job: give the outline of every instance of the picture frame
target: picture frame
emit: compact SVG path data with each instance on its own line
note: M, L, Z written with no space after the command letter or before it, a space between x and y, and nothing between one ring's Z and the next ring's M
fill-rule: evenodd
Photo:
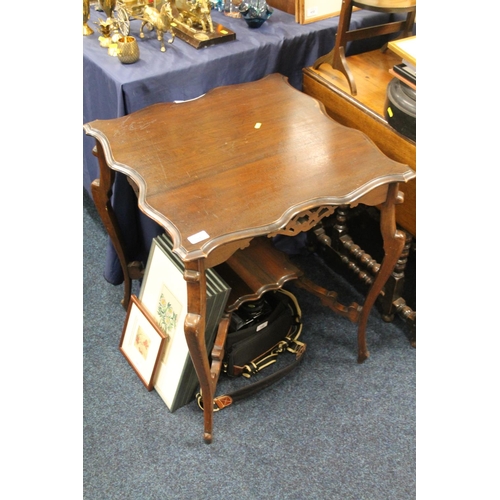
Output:
M163 352L168 341L168 335L159 328L151 314L146 310L138 298L132 294L127 313L120 342L119 349L145 386L150 391L153 389L160 359Z
M154 388L171 412L172 412L194 400L199 383L189 352L184 330L184 325L187 312L187 286L184 277L184 265L181 260L172 250L172 243L168 235L164 234L153 238L140 292L139 299L158 325L163 325L164 331L169 337L169 341L159 361L158 371L155 379ZM211 351L220 319L224 311L231 288L211 269L206 271L207 299L207 310L205 338L208 353Z
M158 243L156 239L153 240L139 296L142 303L154 319L158 326L162 324L170 340L159 361L158 374L154 385L155 389L171 411L177 408L176 399L178 394L185 392L185 381L183 377L184 368L189 352L184 332L184 324L187 311L187 287L181 270Z
M307 24L318 21L337 16L340 14L342 6L342 0L295 0L295 14L296 22L303 24ZM360 9L354 6L353 11L359 10Z

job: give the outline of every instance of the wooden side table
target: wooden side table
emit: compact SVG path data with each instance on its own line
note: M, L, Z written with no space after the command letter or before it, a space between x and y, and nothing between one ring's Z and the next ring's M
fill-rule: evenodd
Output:
M316 69L310 67L303 69L303 91L323 103L328 114L340 123L363 132L389 157L396 161L404 163L416 171L416 143L394 130L384 118L384 111L387 86L393 77L388 71L401 62L401 58L390 51L375 50L347 58L350 69L357 83L357 95L352 97L349 85L344 76L327 64L322 64ZM406 243L399 262L386 287L386 293L381 298L383 315L389 320L398 314L411 323L414 335L416 316L414 311L409 309L403 297L404 279L404 271L410 248L416 235L416 181L413 179L400 187L405 197L405 203L396 207L396 219L398 226L406 231ZM367 256L352 244L342 228L338 234L344 241L340 242L340 246L350 245L352 249L344 249L352 266L352 256L355 250L363 260Z
M228 260L235 252L248 246L253 239L260 236L291 235L310 230L339 206L354 206L361 203L371 206L380 206L385 258L359 315L358 326L358 360L363 361L368 356L365 335L370 310L396 263L404 244L404 236L395 226L395 205L402 201L398 187L416 176L410 167L394 161L383 155L363 133L343 127L329 118L320 103L291 87L283 76L275 74L255 82L216 88L199 99L182 103L157 104L117 119L93 121L84 125L85 132L95 138L101 178L96 184L96 205L114 244L120 246L118 230L115 226L109 201L112 191L113 171L119 171L130 177L137 186L139 208L167 231L173 242L173 250L184 262L188 301L185 325L185 336L203 396L204 440L211 443L213 424L213 404L219 373L216 367L210 366L205 340L206 288L205 270ZM223 348L228 323L226 318L219 329L216 343Z

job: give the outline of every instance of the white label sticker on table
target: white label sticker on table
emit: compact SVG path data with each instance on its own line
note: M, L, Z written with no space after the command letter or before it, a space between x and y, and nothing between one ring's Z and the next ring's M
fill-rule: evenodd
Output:
M187 238L190 243L195 244L208 238L209 238L209 236L206 231L203 230Z

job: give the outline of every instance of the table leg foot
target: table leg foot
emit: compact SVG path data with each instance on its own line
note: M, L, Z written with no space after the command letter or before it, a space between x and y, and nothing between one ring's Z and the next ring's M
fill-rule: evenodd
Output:
M361 351L363 352L358 352L358 357L357 362L360 364L364 362L365 360L369 358L370 354L368 351Z
M131 292L131 280L127 278L129 277L124 277L124 297L121 301L121 304L125 310L127 310L130 302Z
M212 442L212 434L207 432L205 432L204 435L204 442L207 444L211 444Z

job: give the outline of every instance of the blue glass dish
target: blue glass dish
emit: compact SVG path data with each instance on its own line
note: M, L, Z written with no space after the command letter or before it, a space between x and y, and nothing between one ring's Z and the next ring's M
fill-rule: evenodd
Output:
M239 11L249 27L252 28L258 28L271 16L273 12L273 8L267 5L266 0L248 0L242 2L239 7Z

